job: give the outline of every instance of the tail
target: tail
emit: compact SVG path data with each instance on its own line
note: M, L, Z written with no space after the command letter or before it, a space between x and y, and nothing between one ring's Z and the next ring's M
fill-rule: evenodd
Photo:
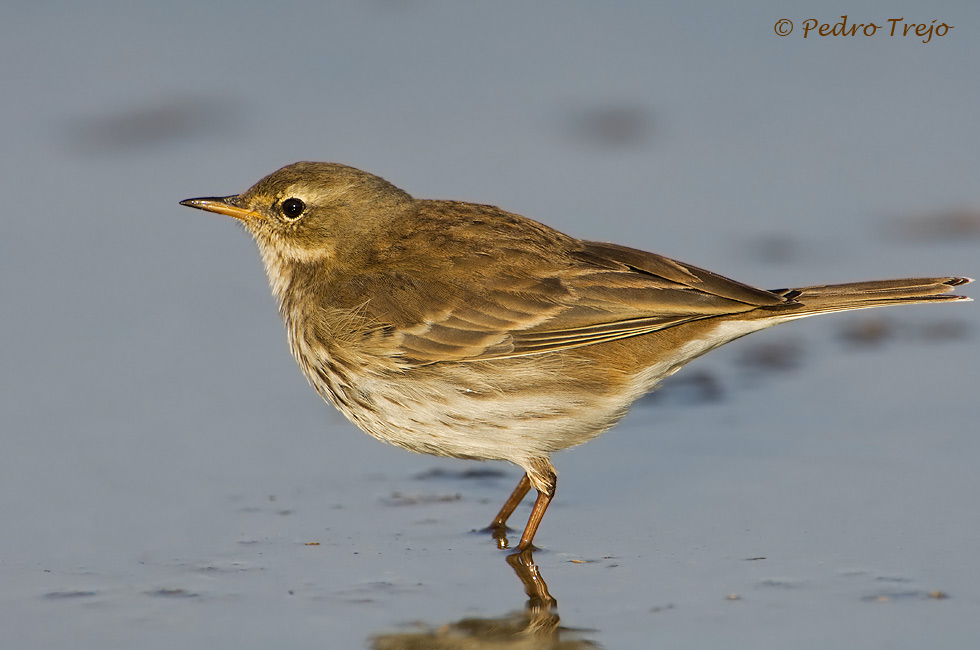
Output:
M973 281L969 278L946 277L887 280L809 287L797 289L780 289L772 292L785 298L789 304L797 303L799 307L791 313L793 318L823 313L892 305L947 301L970 301L969 297L958 295L946 295L956 287Z

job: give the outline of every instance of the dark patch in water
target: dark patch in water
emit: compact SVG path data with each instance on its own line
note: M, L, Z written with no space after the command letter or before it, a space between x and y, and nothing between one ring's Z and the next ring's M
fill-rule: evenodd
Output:
M473 480L494 479L507 477L508 473L504 470L490 467L477 467L463 470L451 470L440 468L433 468L417 474L414 478L418 480L439 479L468 480Z
M198 597L198 594L179 588L170 589L162 588L143 592L146 595L155 597L176 598L194 598Z
M381 500L385 505L394 506L423 505L427 504L458 501L462 498L460 494L448 495L422 494L404 494L399 492L394 492L391 496Z
M74 591L60 591L50 592L43 595L44 599L56 600L91 597L97 595L97 592L93 591L76 590Z

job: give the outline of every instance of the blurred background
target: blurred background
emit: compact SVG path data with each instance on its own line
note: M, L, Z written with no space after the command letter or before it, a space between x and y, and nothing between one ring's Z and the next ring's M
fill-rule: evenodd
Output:
M578 236L650 249L765 288L907 276L980 273L980 82L980 11L975 2L857 2L832 8L818 2L444 2L424 0L246 3L96 1L12 4L0 24L3 234L0 238L0 630L10 648L237 647L397 647L399 635L426 634L470 617L492 620L524 609L524 590L489 538L468 532L487 524L520 475L514 468L421 457L374 442L319 400L293 364L255 247L231 220L179 207L182 198L239 193L266 174L297 159L342 162L376 173L416 196L493 203ZM975 302L819 318L749 337L692 364L605 437L554 458L561 475L559 494L538 535L536 560L557 599L563 627L588 630L581 643L610 647L741 645L747 647L966 647L980 635L978 427L978 316ZM873 37L802 37L803 21L837 24L846 11L848 24L883 24ZM907 24L952 25L943 37L888 36ZM795 23L788 37L774 33L780 18Z

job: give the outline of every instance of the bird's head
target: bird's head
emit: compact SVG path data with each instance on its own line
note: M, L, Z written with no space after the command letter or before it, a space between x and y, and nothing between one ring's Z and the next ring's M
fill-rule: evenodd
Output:
M244 193L232 196L195 198L181 201L183 205L230 216L241 221L257 242L271 274L270 264L321 263L340 264L355 257L358 249L364 245L367 233L383 231L385 221L398 217L412 206L413 198L381 178L354 168L334 163L298 162L283 168L265 177Z

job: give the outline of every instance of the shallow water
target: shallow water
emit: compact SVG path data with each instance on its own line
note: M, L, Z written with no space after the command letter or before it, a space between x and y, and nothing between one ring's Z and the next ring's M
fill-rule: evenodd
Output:
M975 71L977 7L966 2L905 9L906 17L958 25L942 40L779 38L771 24L784 15L799 23L816 9L771 3L749 12L720 3L688 9L634 3L602 8L550 3L465 8L424 2L348 3L242 8L238 5L32 5L6 11L0 34L3 99L5 234L0 240L3 288L0 492L0 633L5 648L324 647L607 647L971 647L980 633L978 422L978 303L913 307L811 319L745 338L696 361L636 407L619 427L588 445L556 455L559 492L539 531L533 562L557 607L547 608L541 588L482 532L520 476L515 468L416 456L365 437L317 398L294 367L253 245L227 220L178 207L181 198L239 192L276 167L300 159L334 159L376 172L416 195L495 203L575 234L655 250L751 283L771 287L925 274L977 274L980 245ZM878 7L866 19L885 21L895 9ZM530 498L511 521L518 528L530 510Z

